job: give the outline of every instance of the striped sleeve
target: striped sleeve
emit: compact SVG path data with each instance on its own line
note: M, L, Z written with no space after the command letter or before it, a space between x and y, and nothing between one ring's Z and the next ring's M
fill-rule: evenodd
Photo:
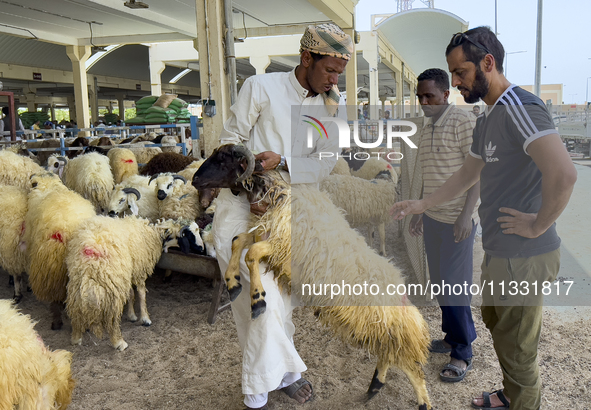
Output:
M514 90L510 90L506 95L501 98L500 102L507 111L508 117L512 120L508 123L514 125L516 132L510 134L517 136L524 149L525 153L529 155L527 151L529 144L537 139L547 135L557 133L551 117L546 107L536 103L530 104L523 104L521 100Z

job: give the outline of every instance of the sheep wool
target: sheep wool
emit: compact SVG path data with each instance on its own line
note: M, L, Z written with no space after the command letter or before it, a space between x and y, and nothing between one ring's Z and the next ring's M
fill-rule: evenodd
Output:
M0 218L0 265L11 275L15 278L15 297L18 301L22 295L21 283L20 279L22 273L26 271L26 259L23 245L23 241L25 222L25 216L27 212L28 203L27 198L27 191L19 187L11 186L0 186L0 209L3 210L3 214Z
M64 182L67 187L78 193L88 200L94 205L96 212L100 213L107 208L114 185L113 175L111 171L110 161L106 156L93 152L76 157L67 163L64 170Z
M67 276L64 261L67 242L71 238L72 234L83 221L95 215L94 207L91 203L78 194L64 186L57 175L47 172L40 175L35 175L30 179L33 187L28 196L28 208L25 219L25 242L27 246L28 272L31 287L35 295L39 300L47 302L62 302L66 300L66 292Z
M331 175L321 181L320 186L321 191L326 192L334 204L345 211L347 221L354 227L369 225L371 239L374 227L378 227L380 238L380 251L385 257L385 225L393 221L389 212L396 200L396 184L386 179L375 179L370 181L353 176L337 175Z
M30 188L30 179L31 175L45 172L45 170L31 159L14 153L8 150L0 150L0 184L5 185L17 186L28 191Z
M83 332L88 328L98 337L102 337L104 329L109 333L112 345L119 350L123 350L128 346L121 336L120 323L125 303L129 298L132 285L136 287L139 295L142 324L147 325L151 324L145 304L145 281L151 274L162 253L163 239L178 237L185 222L162 221L154 225L150 224L148 220L131 216L123 218L113 218L102 216L96 216L85 221L74 234L72 240L68 243L66 261L69 277L66 309L72 321L72 344L81 344ZM128 315L132 321L138 320L133 311L133 298L131 298Z
M71 398L75 383L71 374L71 367L72 353L62 350L51 351L46 348L34 329L34 325L29 316L20 313L6 300L0 300L0 410L11 410L16 407L20 410L65 410L71 402Z
M395 171L393 166L385 160L380 158L370 158L365 160L363 164L359 170L350 172L353 176L367 180L371 180L375 178L379 173L383 171L387 171L391 174L392 180L395 185L398 181L398 173Z
M107 210L119 216L128 215L137 212L138 216L147 218L155 222L159 216L159 206L154 185L149 184L149 177L145 176L135 175L129 177L122 182L116 185L112 191ZM138 201L134 193L126 194L123 190L126 188L136 188L141 196Z
M348 164L347 161L342 158L338 158L336 164L331 173L331 175L351 175L351 172Z
M135 155L131 150L124 148L117 148L109 150L107 157L109 158L115 184L119 184L128 177L138 174L138 162Z

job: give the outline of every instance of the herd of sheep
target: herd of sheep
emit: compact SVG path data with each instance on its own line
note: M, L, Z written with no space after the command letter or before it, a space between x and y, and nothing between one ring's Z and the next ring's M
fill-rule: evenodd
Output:
M128 347L121 334L120 323L126 303L128 320L137 321L133 300L138 297L140 310L139 323L148 327L151 322L146 306L146 280L152 273L163 251L175 246L186 252L215 255L209 231L215 208L215 199L219 188L243 186L235 182L242 168L235 170L232 183L204 184L199 170L216 166L215 152L207 161L193 159L174 152L161 152L115 147L102 138L101 149L86 149L84 154L69 159L55 154L47 156L43 167L21 150L17 153L7 149L0 151L0 252L0 266L14 278L15 302L19 301L28 282L36 298L49 304L53 315L52 330L61 328L64 309L72 324L71 344L80 344L87 329L100 337L106 331L114 348L122 351ZM281 193L257 225L268 233L265 242L273 244L262 257L266 259L283 285L291 284L291 261L300 265L300 281L318 280L319 264L324 264L325 281L335 280L334 274L363 278L369 275L403 284L401 274L385 257L385 224L389 222L388 211L396 195L398 176L390 164L383 160L371 159L354 172L344 160L339 161L332 174L322 182L320 189L282 185L272 171L258 180ZM421 314L402 296L396 306L374 306L337 306L333 303L317 309L319 320L349 344L367 349L378 357L378 365L368 393L370 397L384 385L387 368L393 365L400 367L411 380L421 409L431 408L421 367L426 360L428 334ZM71 354L64 351L49 351L34 331L30 318L20 313L8 301L0 301L0 408L42 409L65 408L69 405L74 384L70 370ZM321 241L315 245L302 240L293 250L289 231L277 221L290 224L291 215L277 216L287 209L310 223L293 225L300 237L323 238L319 230L327 223L333 228L337 224L341 238L350 248L345 259L340 252L311 252L312 248L327 250L335 247ZM352 227L368 226L371 234L376 227L381 238L379 256ZM260 241L265 232L256 232Z

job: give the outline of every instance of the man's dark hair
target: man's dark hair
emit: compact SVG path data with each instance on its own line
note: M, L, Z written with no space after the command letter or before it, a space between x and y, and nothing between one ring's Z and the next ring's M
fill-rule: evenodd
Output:
M310 52L310 54L315 62L319 61L320 60L325 57L326 57L326 55L322 55L317 53Z
M505 53L504 48L494 33L487 26L481 26L469 30L463 33L471 40L481 45L488 50L495 60L497 71L502 74L503 70L503 65ZM461 44L466 60L471 62L477 66L487 53L482 49L478 47L471 42L464 39ZM446 47L446 56L448 56L455 47L450 40L450 44Z
M2 113L6 115L10 114L9 113L9 108L8 106L4 106L3 108L2 106Z
M436 86L443 92L450 90L449 89L449 77L446 71L436 68L432 68L426 70L419 75L417 79L417 82L429 80L433 80Z

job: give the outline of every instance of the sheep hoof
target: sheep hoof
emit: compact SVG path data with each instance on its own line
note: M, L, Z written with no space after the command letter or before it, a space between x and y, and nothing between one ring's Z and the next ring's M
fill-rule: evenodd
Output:
M119 351L124 351L128 346L128 344L123 340L121 340L113 346Z
M419 410L428 410L427 405L425 402L423 405L422 403L419 407Z
M368 401L372 399L382 388L385 384L385 383L380 382L378 378L378 370L376 369L375 371L367 393L367 399Z
M138 319L134 312L133 314L128 314L128 320L132 322L136 322Z
M16 293L13 297L14 303L16 304L20 303L21 299L22 301L23 296L22 294L20 295L16 295Z
M228 292L230 297L230 300L233 302L238 297L241 292L242 288L242 286L239 282L237 285L231 288L228 288Z
M71 342L72 345L81 345L82 343L82 338L78 338L80 339L72 339Z
M251 306L251 317L253 320L265 312L266 308L266 302L263 300L259 300Z
M142 319L141 321L141 325L147 327L149 327L152 323L150 319Z

